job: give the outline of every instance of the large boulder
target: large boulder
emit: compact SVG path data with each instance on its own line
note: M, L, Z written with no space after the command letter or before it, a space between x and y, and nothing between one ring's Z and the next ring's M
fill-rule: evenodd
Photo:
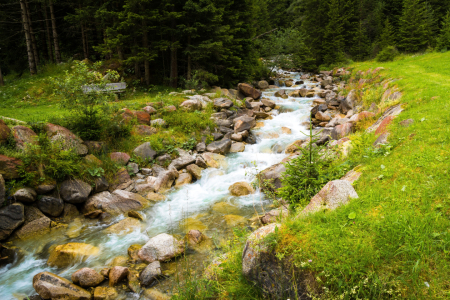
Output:
M233 120L235 133L241 132L247 130L249 130L255 127L256 126L256 122L255 118L247 116L248 115L243 115Z
M159 261L155 261L147 265L147 266L139 275L140 281L142 286L147 286L151 284L155 281L157 277L161 275L161 266Z
M10 236L14 230L24 223L25 219L24 212L24 206L20 203L16 203L0 209L0 240L4 240Z
M262 98L261 101L264 105L273 109L276 107L276 103L272 100L264 98Z
M18 190L13 194L13 198L17 201L24 203L33 203L36 199L36 197L37 195L35 190L31 188L22 188Z
M69 266L75 263L82 262L86 261L89 257L96 256L100 253L100 248L87 244L83 243L70 243L57 246L52 250L48 259L47 264L51 267L56 267L60 268Z
M137 147L133 150L133 153L137 156L145 160L151 159L150 160L155 158L157 154L155 150L151 147L150 142L146 142Z
M247 97L251 97L256 100L260 98L262 94L261 92L250 85L245 83L241 83L239 84L238 85L238 90Z
M122 190L116 190L111 193L107 191L96 194L90 197L85 203L83 207L83 213L87 213L92 212L97 210L101 210L111 215L115 215L127 213L133 210L140 210L150 206L150 202L146 199L138 194Z
M260 182L261 182L261 188L264 192L266 190L270 190L272 191L277 190L282 187L282 181L281 183L282 175L286 170L286 167L281 163L272 166L262 171L258 174Z
M27 143L28 144L36 144L38 143L37 139L38 137L36 133L31 129L27 127L20 125L12 127L12 131L16 144L16 148L20 150L24 150Z
M0 144L5 143L6 143L11 133L11 131L10 129L1 118L0 121Z
M71 278L73 282L73 283L78 284L82 287L86 288L89 287L94 287L100 284L105 278L97 272L94 270L90 268L83 268L79 270L72 274Z
M196 159L194 156L188 155L183 155L185 156L181 156L174 160L173 160L169 166L169 170L172 167L177 168L175 169L180 170L184 168L189 165L194 163Z
M226 98L217 98L215 99L214 100L214 107L218 109L227 109L233 106L233 102L230 100Z
M223 139L223 140L210 143L207 147L207 151L214 153L222 154L226 154L229 152L232 143L230 139Z
M60 187L61 198L62 197L64 201L73 204L77 204L85 202L88 198L90 193L91 193L92 189L91 185L78 179L73 180L67 180L62 183Z
M243 196L251 194L255 192L254 188L248 183L246 182L236 182L229 187L229 192L234 196Z
M240 142L239 142L231 144L230 153L234 153L243 152L245 149L245 144Z
M22 161L18 159L10 157L3 155L0 154L0 175L2 175L4 179L14 179L19 178L19 166L22 165Z
M45 126L46 133L52 143L58 144L62 149L67 150L72 150L79 155L85 155L88 153L88 149L81 139L74 134L69 130L61 126L52 124L48 122Z
M37 204L38 208L45 214L53 217L57 217L60 216L63 211L64 207L64 201L60 199L55 197L47 196L43 196L38 199Z
M201 110L202 108L202 104L199 100L195 99L193 100L187 100L180 104L180 107L187 111L192 111Z
M351 200L349 199L358 198L358 195L349 181L345 180L335 180L329 182L313 197L308 205L304 209L301 214L313 213L324 209L333 210L343 205L347 204Z
M181 254L185 251L185 246L183 241L180 241L168 234L162 233L152 238L139 250L138 255L140 259L148 263L151 263L155 261L165 261L175 257Z
M33 286L36 292L44 299L51 299L84 300L91 300L91 294L84 289L75 285L68 280L49 272L42 272L37 274L33 278Z

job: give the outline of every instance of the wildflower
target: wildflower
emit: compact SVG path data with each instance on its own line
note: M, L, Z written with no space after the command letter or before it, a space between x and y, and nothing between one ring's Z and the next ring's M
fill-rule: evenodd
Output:
M311 261L313 260L308 260L309 263L313 262Z

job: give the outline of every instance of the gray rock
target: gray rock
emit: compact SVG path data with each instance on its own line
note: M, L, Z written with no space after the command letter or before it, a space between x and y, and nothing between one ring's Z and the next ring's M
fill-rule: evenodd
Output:
M36 199L37 194L36 193L34 189L30 188L23 188L16 191L13 196L15 200L24 203L33 203Z
M214 153L222 154L223 155L229 152L232 143L230 139L223 139L225 140L218 141L211 143L207 146L207 151Z
M24 206L20 203L16 203L0 209L0 240L4 240L10 236L14 230L24 223L25 219L24 212Z
M267 99L263 98L262 100L261 98L261 101L264 105L273 109L275 108L276 104L275 102L269 99Z
M234 125L234 129L235 133L241 132L242 131L249 130L256 126L256 122L255 118L247 116L248 115L243 115L243 116L236 118L233 121Z
M231 127L232 123L233 122L227 119L223 120L224 119L218 119L217 118L216 123L218 126Z
M319 192L319 193L314 196L309 203L299 215L303 215L320 211L324 209L329 210L334 210L339 207L348 203L352 198L358 198L358 195L349 181L345 180L336 180L328 182Z
M207 151L206 150L206 144L203 142L201 142L197 144L196 147L196 151L199 152L199 153Z
M202 168L207 168L208 166L206 162L201 155L198 155L195 162L196 165Z
M184 168L189 165L194 163L196 159L194 156L186 155L184 156L182 156L172 161L172 162L169 166L169 170L170 168L170 167L174 167L175 169L180 170Z
M130 162L129 164L128 162L127 169L130 171L134 174L137 174L139 171L139 165L136 163Z
M270 190L272 191L277 190L282 187L282 181L281 183L282 174L286 171L286 167L281 163L272 166L264 170L259 173L259 177L262 182L261 185L262 183L261 189L264 190Z
M217 119L226 119L228 117L226 113L224 112L216 112L218 113L213 113L211 116L212 118Z
M57 217L62 214L64 207L64 201L58 198L46 196L44 196L39 199L38 199L37 203L38 207L44 214L49 215L53 217Z
M44 299L61 299L84 300L91 300L91 294L87 291L75 285L68 280L49 272L41 272L33 277L33 287L38 294Z
M230 127L220 126L219 129L220 132L224 134L231 133L235 132L232 130L234 129L228 128Z
M158 165L154 165L152 169L152 172L153 176L158 177L167 170L162 167Z
M180 104L180 107L188 111L190 111L201 110L202 108L202 102L201 102L197 99L193 99L191 100L187 100Z
M341 101L340 107L339 107L342 113L347 114L348 111L353 110L357 102L357 94L356 90L351 90L349 94L347 96L343 101Z
M108 190L109 186L109 184L105 177L101 176L103 177L97 177L94 181L95 184L94 193L99 193Z
M82 211L84 214L92 212L97 210L101 210L111 215L123 214L133 210L140 210L150 206L150 202L138 194L122 190L115 190L112 194L107 191L93 195L85 203Z
M374 147L380 147L381 144L387 144L388 142L388 138L390 134L389 132L384 132L386 133L382 133L373 144Z
M73 204L77 204L85 202L88 198L92 190L92 188L89 184L78 179L73 180L67 180L62 183L60 187L60 191L62 199L67 202Z
M142 286L147 286L153 283L156 278L161 275L161 268L160 263L159 261L155 261L151 263L142 271L141 272L139 276L140 281Z
M151 120L150 124L152 125L150 126L157 126L162 127L166 125L166 121L165 121L162 119L154 119L156 120Z
M185 246L183 241L180 241L168 234L162 233L152 238L139 250L138 255L140 259L148 263L151 263L155 261L165 261L175 257L181 254L185 251Z
M246 143L249 144L255 144L257 143L257 139L256 136L251 133L249 133L247 138L245 140Z
M145 175L152 175L152 169L148 168L142 168L141 171L142 174Z
M150 144L150 142L146 142L137 147L133 150L133 153L137 156L145 160L150 159L154 159L156 155L157 154L155 150L153 150Z
M223 139L223 134L221 133L212 133L213 136L215 141L220 140L222 137Z
M163 155L157 157L156 159L158 163L158 164L163 165L167 162L170 162L172 159L171 155L167 154L163 154Z
M216 98L218 99L214 99L214 107L218 109L227 109L233 106L233 102L230 100L226 98Z
M56 188L56 184L42 184L36 187L36 193L39 195L43 195L47 194L51 192Z

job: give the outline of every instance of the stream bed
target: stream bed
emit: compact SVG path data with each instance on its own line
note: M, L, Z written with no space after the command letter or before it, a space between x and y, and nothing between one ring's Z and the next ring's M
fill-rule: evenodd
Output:
M228 154L224 164L218 169L211 168L203 170L201 179L193 183L184 186L167 194L167 200L157 203L143 211L147 218L141 229L137 229L125 235L105 234L104 229L126 217L118 217L106 224L96 220L82 219L82 228L78 236L72 238L68 237L66 228L54 230L49 234L21 241L16 241L14 245L22 249L25 255L12 264L0 268L0 299L5 300L26 298L26 296L35 294L32 284L33 276L41 271L49 271L70 280L71 274L83 267L89 267L99 271L118 256L127 256L127 250L130 245L137 244L143 245L153 236L162 233L184 236L189 229L198 229L207 236L218 241L225 240L231 235L233 226L248 225L239 216L248 220L256 215L256 210L261 216L263 209L270 209L271 202L258 189L254 194L238 197L231 196L228 189L233 183L243 181L252 182L258 172L282 161L287 155L283 153L273 153L273 147L284 148L295 140L306 139L305 133L309 130L301 123L308 121L312 101L316 98L282 98L273 96L278 89L269 89L264 91L262 97L275 101L278 109L273 111L272 119L258 120L258 126L251 131L259 138L255 145L246 145L245 152ZM50 267L46 264L51 248L64 243L77 242L90 244L100 248L100 255L66 268ZM191 268L201 271L212 258L214 243L209 243L201 250L188 250L187 254ZM163 274L169 275L154 287L163 292L170 292L175 283L175 273L180 271L176 260L161 264ZM289 88L282 87L287 93L304 87L313 88L318 84L307 81L301 85L295 85ZM281 76L296 81L300 80L301 73L283 72ZM139 299L139 295L131 293L122 294L123 299ZM291 134L283 133L282 126L291 129ZM232 220L223 216L234 215Z

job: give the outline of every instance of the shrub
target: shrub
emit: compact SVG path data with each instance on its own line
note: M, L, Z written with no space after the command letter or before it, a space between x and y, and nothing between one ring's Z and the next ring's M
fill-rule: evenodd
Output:
M399 54L398 50L394 47L393 46L389 46L380 51L376 57L376 61L381 62L393 61L398 54Z

